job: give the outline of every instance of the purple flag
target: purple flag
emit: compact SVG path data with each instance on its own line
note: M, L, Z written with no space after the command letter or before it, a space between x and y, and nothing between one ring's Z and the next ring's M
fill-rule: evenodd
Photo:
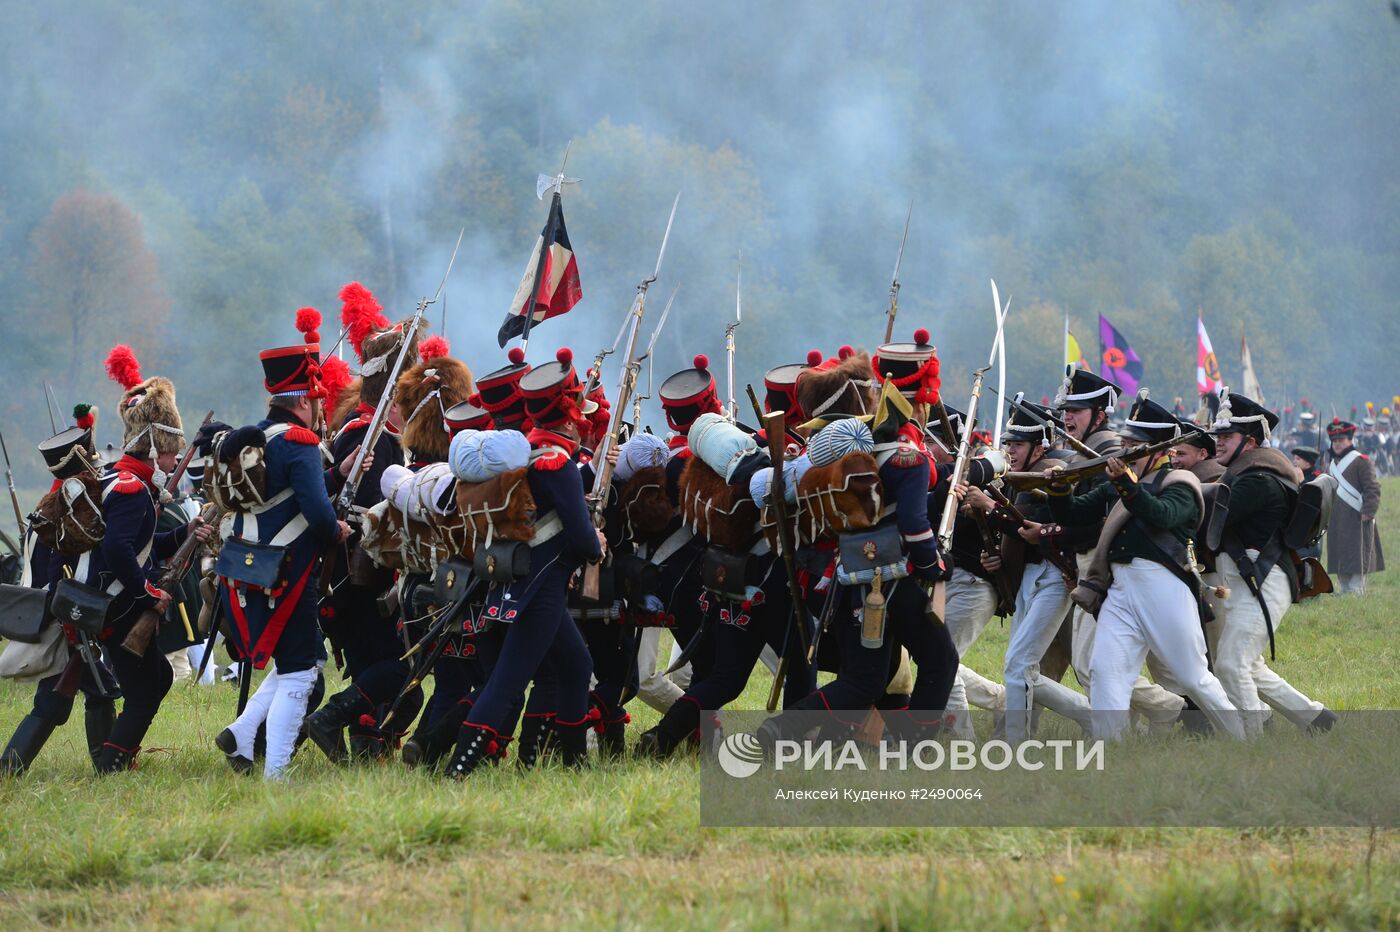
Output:
M1101 350L1100 375L1121 386L1124 397L1131 398L1136 394L1142 380L1143 364L1140 358L1128 343L1119 330L1110 323L1107 318L1099 314L1099 323Z

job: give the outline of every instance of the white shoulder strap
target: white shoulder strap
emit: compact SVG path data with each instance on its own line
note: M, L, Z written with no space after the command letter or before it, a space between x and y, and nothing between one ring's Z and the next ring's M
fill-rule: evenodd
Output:
M1353 510L1359 512L1363 505L1363 498L1361 492L1345 478L1344 474L1347 469L1360 455L1359 451L1353 449L1339 461L1334 461L1329 468L1329 474L1338 482L1337 493L1338 497Z

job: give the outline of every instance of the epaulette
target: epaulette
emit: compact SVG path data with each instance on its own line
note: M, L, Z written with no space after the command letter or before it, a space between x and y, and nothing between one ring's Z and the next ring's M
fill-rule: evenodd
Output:
M283 435L289 442L311 446L319 446L321 440L316 433L309 429L304 427L293 425Z
M906 469L915 468L925 460L925 456L913 443L899 442L886 462L897 468Z
M111 486L111 491L119 494L130 495L145 490L146 486L140 477L130 472L124 471L119 471L116 479Z
M542 447L532 451L530 459L530 468L545 471L558 471L571 462L571 458L562 448L554 447Z

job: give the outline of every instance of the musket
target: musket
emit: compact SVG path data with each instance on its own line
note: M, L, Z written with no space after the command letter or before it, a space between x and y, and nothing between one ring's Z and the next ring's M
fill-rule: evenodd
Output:
M999 509L1014 521L1023 526L1031 522L1005 494L996 484L985 487L984 491L997 502ZM1058 548L1051 546L1046 557L1068 579L1073 580L1077 579L1078 568L1075 562L1066 558Z
M169 561L158 583L159 588L174 597L175 591L192 566L195 554L202 543L195 534L190 533ZM125 650L138 657L144 656L151 640L158 632L161 615L151 607L142 612L120 645ZM199 517L206 523L216 523L221 513L217 505L206 502Z
M632 433L633 437L640 428L641 412L641 402L652 397L654 378L654 348L663 329L679 289L679 283L674 288L651 336L645 351L638 359L639 364L643 361L647 362L648 378L647 389L646 393L634 392L633 403Z
M740 253L738 274L736 285L736 315L734 321L726 326L724 335L727 360L727 380L728 394L727 417L731 423L737 422L737 402L735 390L734 367L736 348L735 331L742 323L742 253Z
M390 406L393 400L393 389L403 368L412 341L411 336L418 330L428 307L436 302L445 287L465 232L462 228L443 277L433 296L420 299L413 318L406 329L394 364L390 371L386 389L380 399L362 442L357 450L349 473L335 504L338 518L343 519L349 513L363 476L365 460L376 444L386 425Z
M664 259L680 196L678 191L672 206L653 273L639 283L629 315L630 324L626 354L627 360L622 369L608 432L600 443L593 462L599 464L590 496L592 516L595 527L602 530L613 470L608 453L618 444L619 435L626 418L628 403L635 387L640 366L635 356L641 321L644 314L648 288L658 278ZM590 562L584 569L580 593L584 599L595 601L599 598L599 564Z
M188 443L186 448L174 471L169 476L156 504L156 519L159 520L165 506L169 502L173 500L180 481L185 474L197 450L195 443ZM201 423L201 429L213 421L214 411L210 409Z
M951 550L953 528L958 504L955 493L966 474L971 456L971 440L985 374L995 360L1003 334L999 328L986 366L974 370L972 391L965 417L962 436L958 446L952 473L949 478L949 489L940 520L937 536L939 551L947 555ZM998 306L998 316L1002 312Z
M1045 472L1010 472L1003 477L1006 482L1019 491L1030 491L1047 488L1052 485L1073 485L1106 471L1110 461L1115 459L1128 463L1166 451L1177 445L1181 438L1173 438L1126 449L1116 454L1096 456L1092 459L1063 468L1051 468L1052 477L1047 478Z
M421 639L410 648L399 660L406 661L425 650L431 644L431 649L416 662L384 716L376 725L381 731L385 731L396 716L403 702L424 680L450 643L449 628L461 622L479 581L475 578L459 601L443 609L440 615Z
M792 601L788 632L796 630L803 658L807 657L810 646L804 594L799 581L795 557L796 543L793 528L788 521L785 484L784 461L786 443L785 412L775 411L764 416L763 420L772 468L772 476L769 488L768 503L773 509L777 525L777 535ZM769 698L768 708L770 712L776 709L788 670L790 650L784 650ZM750 386L751 399L756 402ZM785 648L789 638L785 634Z
M8 453L7 446L4 441L2 432L0 432L0 448L3 452L8 490L16 518L18 535L21 540L25 539L26 527L23 518L12 473L12 469Z
M1008 399L1003 397L1000 391L992 389L993 393L1004 400L1021 413L1042 428L1048 427L1070 445L1077 453L1090 458L1097 458L1100 454L1071 434L1064 428L1053 420L1042 417L1023 403L1023 393L1019 393L1013 397Z
M902 237L901 244L892 276L886 328L883 342L888 343L892 340L894 325L898 309L898 295L900 287L899 272L907 240L907 236L912 215L913 202L911 201Z

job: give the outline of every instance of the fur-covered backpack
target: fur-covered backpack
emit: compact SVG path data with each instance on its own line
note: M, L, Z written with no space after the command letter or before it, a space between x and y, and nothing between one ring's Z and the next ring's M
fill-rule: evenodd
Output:
M811 464L799 478L797 493L804 533L813 540L834 538L841 534L869 529L877 523L882 504L878 462L873 455L874 443L869 427L856 419L845 419L832 422L811 438L806 455Z
M90 472L83 472L65 479L57 487L43 497L31 518L31 526L40 541L54 551L68 557L76 557L91 550L100 543L105 532L105 521L101 506L104 490L103 481Z
M274 438L289 429L289 424L277 424L265 430L252 426L219 432L213 439L211 446L213 462L206 472L205 489L207 498L223 511L233 513L255 513L267 507L266 486L266 445Z

